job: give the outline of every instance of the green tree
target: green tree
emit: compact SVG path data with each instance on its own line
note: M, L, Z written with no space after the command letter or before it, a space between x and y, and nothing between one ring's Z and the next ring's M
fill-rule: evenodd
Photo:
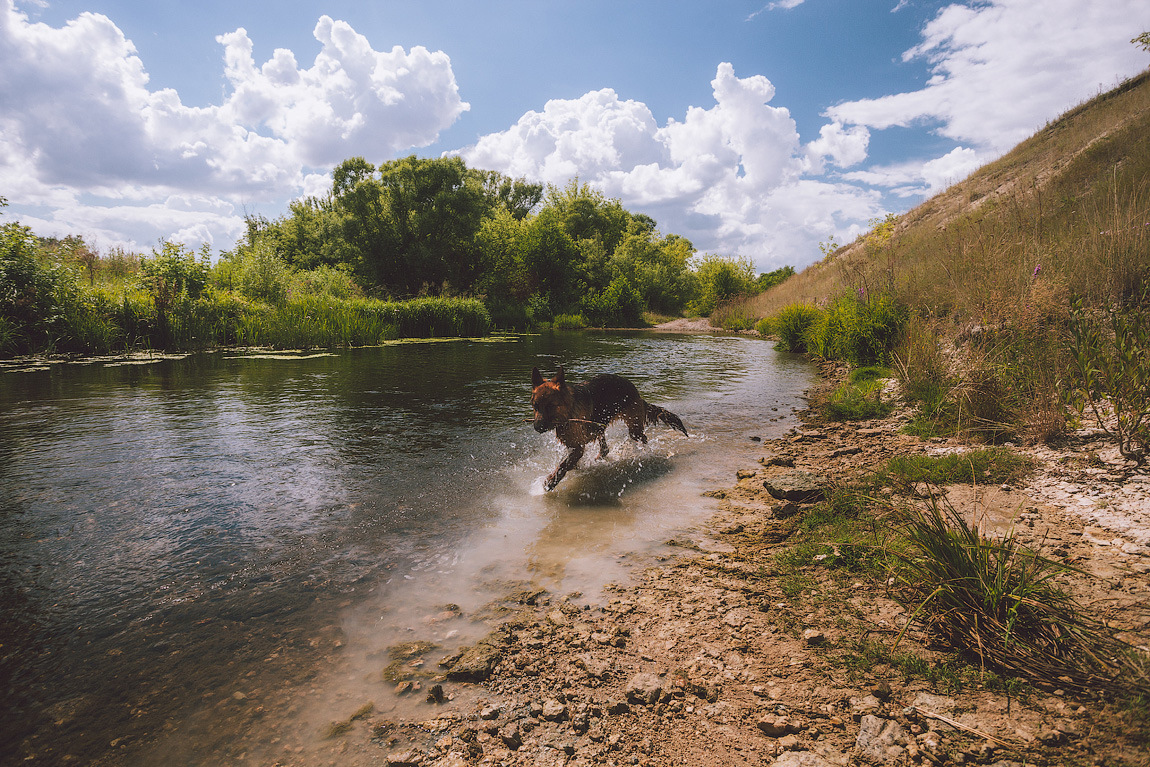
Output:
M140 265L140 280L142 285L152 296L162 331L168 324L172 310L184 301L198 299L207 285L210 272L210 259L207 246L202 247L199 260L185 244L165 241L159 251L152 249L152 256L142 259Z
M562 189L549 185L543 208L551 213L573 241L594 240L599 242L606 254L612 254L625 234L632 217L622 206L618 199L607 199L600 191L581 183L575 177Z
M646 307L663 313L676 314L682 310L695 294L696 280L689 267L690 260L695 251L689 240L673 234L661 238L653 227L654 221L644 216L634 222L612 256L611 264L614 274L624 276L639 292Z
M735 298L748 292L754 283L754 272L752 263L745 257L729 258L708 254L696 260L694 265L696 277L698 281L698 296L693 304L693 310L700 315L707 316L720 304Z
M793 266L785 266L770 272L761 273L755 281L754 290L759 292L763 292L780 284L793 276L796 272Z
M523 178L514 179L496 171L469 169L468 173L481 187L488 204L492 211L499 209L504 210L517 220L524 220L543 198L543 184L529 183Z

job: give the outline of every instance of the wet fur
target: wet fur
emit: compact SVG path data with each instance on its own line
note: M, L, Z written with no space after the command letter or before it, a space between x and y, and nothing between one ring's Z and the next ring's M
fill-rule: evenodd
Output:
M532 370L533 391L531 401L534 412L533 426L539 434L554 430L559 441L570 450L568 454L544 482L544 490L551 491L569 470L573 469L584 454L585 445L598 439L600 459L610 452L605 437L606 427L615 420L624 420L632 440L647 443L644 425L661 422L687 435L687 431L680 418L661 407L644 402L634 385L624 377L613 374L600 374L582 383L571 385L566 384L564 369L560 366L555 377L546 382L538 368Z

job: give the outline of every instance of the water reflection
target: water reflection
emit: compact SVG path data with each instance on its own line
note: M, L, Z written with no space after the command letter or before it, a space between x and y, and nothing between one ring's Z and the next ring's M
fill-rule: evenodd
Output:
M304 716L300 685L332 686L323 669L338 666L354 677L390 640L421 627L434 604L456 603L472 616L508 583L535 578L551 588L591 591L621 574L618 552L653 545L706 508L698 493L709 482L727 480L733 470L729 454L752 427L765 436L764 412L791 409L810 379L806 366L775 355L764 343L737 338L556 334L496 343L407 344L319 356L207 354L143 365L57 365L40 372L0 373L0 593L6 613L0 631L0 764L34 757L115 763L195 763L207 752L225 760L274 736L276 717ZM690 441L653 426L647 448L612 436L612 455L569 474L555 494L540 494L540 480L563 455L552 435L537 435L525 424L531 367L553 370L561 362L575 379L613 370L630 376L648 400L672 406L693 432ZM358 694L363 675L333 694L317 693L317 704Z

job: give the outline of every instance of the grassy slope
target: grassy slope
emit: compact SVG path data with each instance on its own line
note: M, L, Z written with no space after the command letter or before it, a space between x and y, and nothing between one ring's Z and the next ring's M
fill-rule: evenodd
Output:
M1014 311L1033 289L1035 268L1041 266L1041 279L1048 293L1081 295L1098 302L1131 294L1150 269L1150 132L1150 70L1066 113L1004 156L901 216L889 242L881 246L864 236L776 288L747 301L750 315L771 316L795 301L816 303L850 289L891 289L913 307L932 314L992 322Z

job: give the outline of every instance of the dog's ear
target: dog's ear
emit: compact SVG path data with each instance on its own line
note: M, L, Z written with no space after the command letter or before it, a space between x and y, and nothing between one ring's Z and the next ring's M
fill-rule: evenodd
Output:
M563 386L565 382L565 374L563 366L559 364L557 373L553 380L553 382L560 386Z
M539 386L543 384L544 380L542 375L539 369L536 366L532 371L532 384L533 388L537 388Z

